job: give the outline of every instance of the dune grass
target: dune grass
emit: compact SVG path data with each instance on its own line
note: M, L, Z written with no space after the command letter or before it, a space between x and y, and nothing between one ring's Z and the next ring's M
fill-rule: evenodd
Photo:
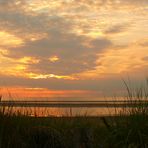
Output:
M9 108L0 107L0 148L120 148L148 148L148 110L147 106L148 92L148 79L144 85L135 89L131 88L129 84L124 81L125 87L126 85L127 94L124 98L134 104L137 103L139 104L133 107L134 108L125 107L119 112L115 116L101 117L89 117L85 116L69 117L58 117L60 118L52 117L39 117L35 116L33 117L28 114L21 114L21 112L13 113L13 105Z
M13 147L24 148L49 148L65 148L72 147L70 148L85 147L91 148L99 146L103 140L102 136L103 137L105 137L105 132L108 132L107 131L105 127L99 118L81 117L63 117L57 118L51 117L47 118L33 117L17 115L12 115L11 113L11 116L7 115L1 115L0 118L0 147L3 148L9 148ZM103 131L100 127L104 127Z
M118 113L118 117L106 118L103 119L104 125L106 125L106 128L108 128L109 133L107 137L106 143L107 143L112 147L121 147L128 148L126 147L133 148L147 148L148 146L148 99L148 80L146 80L146 83L137 88L132 88L129 80L128 83L125 81L124 82L127 92L127 96L126 94L125 99L129 101L134 107L130 108L128 106L124 108ZM137 104L136 106L133 105Z

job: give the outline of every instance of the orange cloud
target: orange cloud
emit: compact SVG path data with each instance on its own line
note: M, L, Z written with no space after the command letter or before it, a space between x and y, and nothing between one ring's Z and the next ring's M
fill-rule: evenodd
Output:
M61 79L65 79L74 80L75 78L71 76L62 75L48 74L42 74L30 73L26 73L26 77L28 78L37 79L43 79L52 78Z
M2 31L0 31L0 39L1 43L0 41L0 46L5 46L6 48L9 47L13 47L21 45L25 42L20 38L8 32Z
M57 56L51 56L49 59L50 62L55 62L59 60L59 57Z
M140 42L142 41L133 43L132 44L128 46L124 46L114 47L110 48L104 52L100 54L98 54L98 59L96 62L98 66L96 66L95 70L90 71L86 71L81 73L76 76L83 80L84 78L89 79L103 78L109 75L115 74L115 75L119 74L131 73L137 69L142 69L143 67L143 71L141 71L141 73L145 73L145 67L148 67L148 65L147 60L144 60L145 56L146 58L148 54L147 46L141 46L141 44L143 44L144 40L144 38L142 43Z
M88 97L86 98L92 97L90 96L96 97L100 94L99 93L95 91L90 91L74 90L51 90L43 88L30 88L14 87L10 87L8 88L2 88L0 93L3 95L3 99L6 100L10 100L8 99L15 100L24 99L24 98L29 100L34 99L40 99L51 100L57 98L61 99L64 98L83 98Z

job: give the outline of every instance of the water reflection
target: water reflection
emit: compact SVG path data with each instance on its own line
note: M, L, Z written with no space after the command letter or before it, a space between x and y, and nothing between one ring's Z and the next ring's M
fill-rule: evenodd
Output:
M100 107L92 107L94 108L88 107L76 107L72 108L56 107L5 107L5 109L3 109L5 113L10 113L21 114L31 116L47 117L52 116L58 117L73 116L107 116L116 115L123 111L123 108L118 108ZM1 109L2 111L2 108Z

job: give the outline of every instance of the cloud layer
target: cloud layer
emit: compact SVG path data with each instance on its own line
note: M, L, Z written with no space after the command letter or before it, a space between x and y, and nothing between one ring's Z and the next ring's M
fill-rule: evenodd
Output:
M148 50L147 43L148 25L147 0L78 0L26 0L0 0L0 73L1 79L5 79L4 77L10 77L17 82L20 81L22 82L14 84L22 86L27 83L23 80L27 79L28 84L31 85L28 80L33 81L36 79L41 81L37 85L43 88L42 84L46 81L51 82L52 86L57 86L53 89L59 89L56 84L60 79L64 90L65 89L69 89L72 80L81 87L73 87L73 89L95 89L92 85L90 88L89 83L95 84L94 80L100 80L102 86L102 80L106 79L105 83L110 86L106 81L109 77L114 80L113 76L120 76L126 73L133 73L139 70L146 71L148 66L147 61ZM43 86L49 88L48 84ZM85 81L89 81L86 86ZM67 85L69 87L64 87L63 85ZM66 81L70 81L69 85ZM142 75L137 73L138 76Z

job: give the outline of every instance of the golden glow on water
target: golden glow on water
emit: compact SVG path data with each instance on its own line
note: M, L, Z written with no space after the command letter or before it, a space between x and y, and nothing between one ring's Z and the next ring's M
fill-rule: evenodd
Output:
M91 116L99 117L102 116L110 116L117 115L121 113L123 113L127 114L130 109L130 108L125 110L122 108L114 109L116 108L97 108L99 107L93 108L88 108L90 107L82 108L78 107L74 108L62 108L54 107L50 108L42 107L14 107L12 108L5 108L5 112L7 112L7 109L10 111L9 109L11 109L11 113L22 114L30 116L48 117L69 117L84 116L82 117Z

